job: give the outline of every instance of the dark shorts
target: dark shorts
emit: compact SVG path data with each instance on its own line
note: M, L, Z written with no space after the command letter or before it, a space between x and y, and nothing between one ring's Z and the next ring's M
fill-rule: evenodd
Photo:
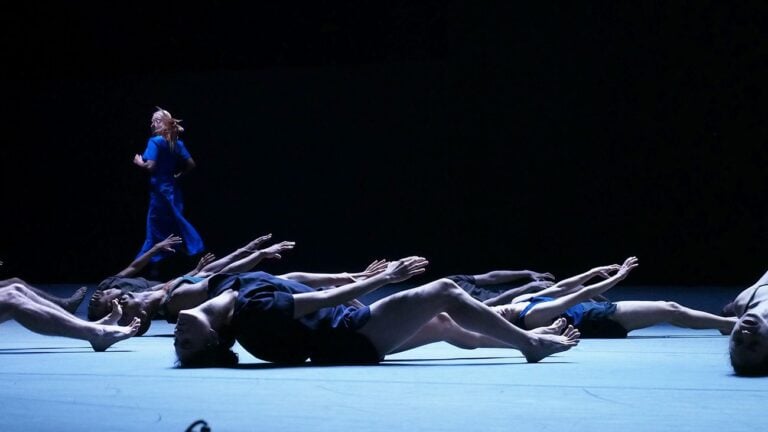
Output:
M378 364L383 358L366 336L356 332L368 322L371 316L370 307L365 306L360 308L352 307L346 309L344 314L337 318L333 327L323 330L318 336L310 357L311 362L315 364Z
M485 301L498 296L503 291L503 287L500 285L485 287L476 286L476 281L474 277L470 275L454 275L446 277L454 282L471 296L480 301Z
M366 336L354 331L344 330L333 330L323 336L321 346L314 350L310 358L312 363L329 365L336 364L378 364L383 358Z
M577 327L581 334L581 338L626 338L628 334L627 330L617 322L611 319L616 310L616 305L611 302L595 302L585 306L584 314L581 321Z

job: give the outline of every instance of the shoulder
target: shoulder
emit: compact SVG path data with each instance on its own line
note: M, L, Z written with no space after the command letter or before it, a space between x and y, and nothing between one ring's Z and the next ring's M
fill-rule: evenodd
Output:
M162 136L158 135L154 135L148 139L148 144L159 146L164 144L167 142L166 141Z

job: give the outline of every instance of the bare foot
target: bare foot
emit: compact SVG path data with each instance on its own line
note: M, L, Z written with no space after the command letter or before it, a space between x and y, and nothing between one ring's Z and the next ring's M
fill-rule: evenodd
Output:
M525 350L521 350L529 363L535 363L546 357L555 353L566 351L579 344L580 332L570 325L565 330L562 335L555 335L539 334L537 338L532 341L532 346Z
M99 320L94 323L105 325L116 325L119 320L122 316L122 308L117 299L113 299L111 302L112 308L110 312L106 316Z
M545 327L541 327L530 330L532 333L539 334L558 335L562 334L567 322L565 318L560 317L554 321L551 325Z
M65 300L63 305L64 309L73 314L74 314L79 306L82 302L84 298L87 291L87 287L83 286L76 290L74 294L69 298Z
M126 326L100 325L99 334L90 342L95 352L104 351L112 345L122 340L127 339L133 336L138 332L141 322L139 318L134 318L130 324Z

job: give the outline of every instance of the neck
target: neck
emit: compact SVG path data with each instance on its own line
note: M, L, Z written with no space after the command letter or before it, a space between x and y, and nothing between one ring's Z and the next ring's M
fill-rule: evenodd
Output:
M203 304L200 308L203 313L205 314L209 321L211 328L217 331L223 327L230 324L233 316L235 301L237 297L237 292L229 291L225 291L225 292Z

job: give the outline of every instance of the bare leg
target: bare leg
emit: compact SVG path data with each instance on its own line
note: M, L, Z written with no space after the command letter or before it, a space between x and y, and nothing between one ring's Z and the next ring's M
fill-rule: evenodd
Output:
M723 317L682 306L675 302L661 301L616 301L617 310L611 318L629 331L647 327L661 323L668 323L678 327L696 329L716 329L725 334L729 334L737 321L734 317Z
M428 322L402 344L391 352L392 353L404 351L428 344L442 341L463 349L490 348L513 348L513 347L497 339L492 338L479 333L469 331L461 327L446 313L441 313Z
M752 286L755 286L768 285L768 270L767 272Z
M514 347L497 339L475 332L470 331L460 327L447 313L441 313L424 325L410 338L391 353L399 352L436 342L445 342L463 349L490 348L514 348ZM566 326L566 320L561 318L550 326L531 330L531 332L543 334L562 334Z
M82 302L87 291L87 287L80 287L70 298L62 298L54 296L29 284L24 280L17 278L12 278L6 280L0 281L0 287L16 285L20 285L33 292L39 297L44 299L66 310L71 313L74 313Z
M39 334L74 338L89 341L95 351L103 351L113 344L119 341L135 335L138 330L140 321L136 320L129 325L124 327L92 323L78 318L58 307L52 307L33 301L19 290L11 286L0 290L0 322L10 319L14 319L27 329Z
M578 336L538 335L515 327L487 306L471 297L449 279L442 279L423 286L401 292L380 300L371 305L371 319L359 332L367 336L381 355L389 354L400 347L426 324L441 312L447 312L460 327L498 340L521 351L529 362L536 362L552 354L570 349L578 343Z

